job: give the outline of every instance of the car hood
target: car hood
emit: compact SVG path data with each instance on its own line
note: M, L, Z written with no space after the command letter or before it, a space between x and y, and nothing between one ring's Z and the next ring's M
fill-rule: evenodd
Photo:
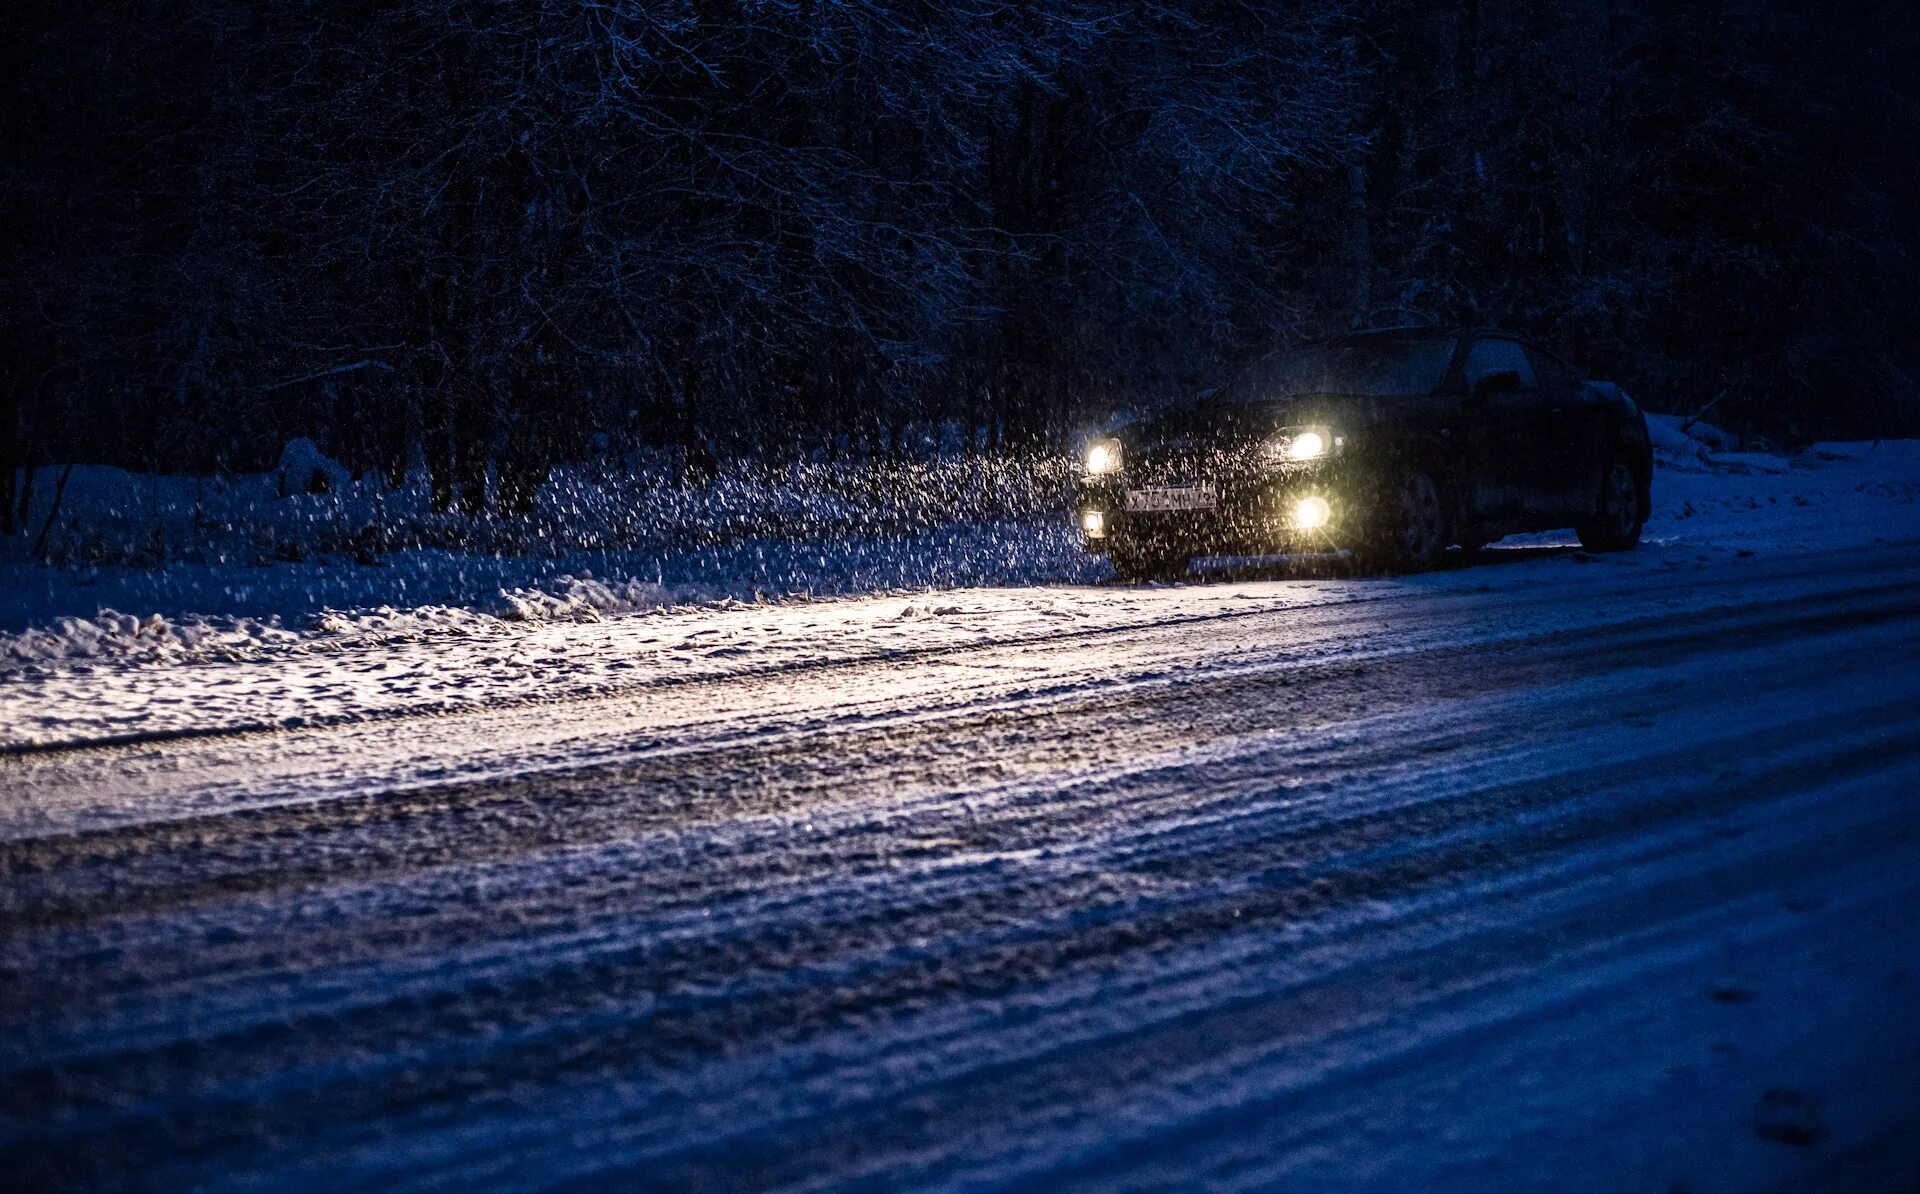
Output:
M1116 433L1125 449L1138 454L1232 451L1262 441L1285 427L1329 425L1343 431L1378 420L1380 400L1346 395L1303 395L1265 403L1200 402L1164 409Z

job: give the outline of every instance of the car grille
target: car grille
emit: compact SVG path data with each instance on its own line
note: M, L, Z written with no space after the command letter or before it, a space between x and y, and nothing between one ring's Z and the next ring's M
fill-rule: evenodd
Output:
M1180 452L1145 455L1127 462L1128 483L1159 485L1186 485L1208 480L1216 480L1234 470L1234 462L1215 452Z

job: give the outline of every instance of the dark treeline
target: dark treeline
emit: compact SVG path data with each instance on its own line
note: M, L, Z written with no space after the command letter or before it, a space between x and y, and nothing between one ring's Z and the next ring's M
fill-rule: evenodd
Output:
M1920 187L1914 168L1917 26L1906 3L1702 0L1440 1L1031 0L408 0L105 0L14 8L5 44L4 326L0 328L0 487L14 488L15 465L84 458L152 469L260 468L294 434L390 477L424 458L439 500L473 510L523 507L551 463L637 442L679 446L696 472L718 457L891 454L946 426L980 449L1056 445L1086 420L1205 386L1241 360L1298 337L1358 326L1431 321L1502 324L1539 336L1649 401L1780 437L1914 431Z

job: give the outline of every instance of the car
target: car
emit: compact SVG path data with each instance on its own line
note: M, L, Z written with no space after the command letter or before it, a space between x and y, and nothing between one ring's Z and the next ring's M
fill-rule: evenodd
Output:
M1518 336L1492 329L1399 328L1316 342L1265 357L1218 389L1102 435L1084 453L1075 497L1085 547L1109 556L1122 580L1177 579L1196 556L1343 551L1369 571L1415 571L1433 566L1451 545L1470 553L1507 535L1571 528L1589 552L1625 551L1636 546L1649 511L1653 456L1644 413L1618 386L1586 379L1561 358Z

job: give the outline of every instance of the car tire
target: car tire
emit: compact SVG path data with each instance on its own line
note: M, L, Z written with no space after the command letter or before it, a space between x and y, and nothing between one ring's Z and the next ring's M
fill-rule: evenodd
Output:
M1448 544L1446 508L1439 488L1430 473L1417 469L1406 474L1394 488L1382 497L1373 536L1353 552L1363 571L1421 571L1433 567Z
M1150 547L1116 539L1110 550L1110 555L1119 578L1125 583L1161 582L1178 580L1186 576L1192 557L1173 548Z
M1616 552L1630 550L1638 544L1644 524L1642 512L1645 506L1642 487L1631 466L1622 459L1610 462L1603 477L1598 510L1595 516L1577 525L1575 529L1583 548L1591 552Z

